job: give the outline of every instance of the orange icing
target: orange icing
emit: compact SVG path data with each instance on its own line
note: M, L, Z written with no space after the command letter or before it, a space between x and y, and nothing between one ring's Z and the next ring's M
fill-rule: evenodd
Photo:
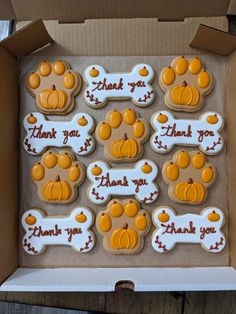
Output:
M137 215L138 211L138 206L136 202L130 201L129 203L125 204L124 208L125 214L129 217L133 217Z
M136 119L136 115L135 111L129 108L130 109L125 110L123 114L123 119L126 124L130 125L134 124L134 123Z
M138 239L138 235L136 231L132 229L128 228L128 224L126 224L122 227L124 228L115 229L112 234L110 239L110 243L113 249L133 249L137 245Z
M181 75L183 75L187 70L188 66L188 62L183 55L182 57L180 57L177 61L175 65L175 70L176 74Z
M94 176L97 176L101 174L102 173L102 169L96 165L92 168L92 170L91 171Z
M78 124L81 126L86 126L88 122L86 118L83 116L82 117L78 119Z
M148 76L149 72L146 68L147 67L142 67L144 68L140 69L138 73L139 73L139 75L144 77Z
M35 124L37 121L37 119L31 112L27 119L28 123L33 124Z
M102 232L106 232L110 231L111 227L111 221L110 216L104 213L102 213L99 220L99 226Z
M109 125L104 122L100 125L99 130L99 137L103 140L108 140L106 139L110 138L111 134L111 129Z
M177 163L179 167L179 168L183 168L183 169L188 167L190 163L190 157L188 153L189 152L183 151L181 151L178 155L177 159Z
M114 109L111 113L110 111L109 118L109 124L111 128L118 128L120 125L122 121L122 115L119 111L115 110Z
M99 75L99 71L93 67L91 71L90 72L90 76L93 77L97 77Z
M45 174L45 172L44 168L41 164L40 162L36 164L32 167L31 171L31 175L33 179L33 180L38 181L42 180Z
M168 117L164 114L160 113L159 114L157 117L157 121L160 123L166 123L168 121Z
M212 182L212 180L214 176L214 172L212 168L213 167L208 167L204 169L201 174L201 178L204 183L209 183L211 180Z
M36 217L30 214L25 218L25 220L26 224L31 225L35 224L37 221Z
M51 65L46 61L45 61L41 63L39 67L39 71L40 75L44 76L48 76L51 72Z
M46 89L42 91L39 95L39 102L41 106L47 109L60 109L64 107L67 102L67 93L62 90L57 90L54 85L53 85L51 89Z
M205 158L204 154L203 154L200 152L199 152L193 156L192 159L192 166L193 164L194 168L199 169L203 167L205 163Z
M215 115L211 115L206 118L207 122L210 124L216 124L218 122L218 118L216 113Z
M162 80L165 85L170 85L174 82L175 78L175 74L174 70L170 67L166 68L163 72L162 76Z
M36 73L31 73L29 77L28 78L28 85L33 89L35 89L39 87L40 83L40 76Z
M175 194L178 200L185 201L193 203L201 203L205 196L205 189L203 185L201 183L195 182L194 183L192 179L189 179L188 182L182 182L177 184L175 188Z
M220 220L220 215L213 210L208 216L208 220L212 222L216 222Z
M113 143L110 144L110 151L112 156L116 158L122 158L126 157L129 158L133 158L137 155L138 149L138 144L136 140L131 138L129 139L128 140L127 135L126 133L123 139L116 140L111 142Z
M146 229L147 225L147 221L146 214L144 213L139 215L135 218L135 226L138 230L142 230Z
M71 166L69 170L69 178L71 182L74 182L78 180L80 176L80 169L78 165L79 164L75 164Z
M169 218L169 214L167 214L163 209L162 214L161 212L158 216L158 219L159 221L164 223L165 222L169 221L170 217Z
M205 71L200 72L198 76L198 84L200 88L207 88L209 86L210 82L210 76L207 71L203 70Z
M196 87L192 86L188 86L186 82L184 81L181 87L181 85L180 85L173 87L171 91L171 97L174 104L181 105L194 106L198 104L200 98L200 94L198 89Z
M134 123L133 128L133 133L136 138L141 138L144 134L145 130L145 126L144 123L139 120L138 120Z
M68 72L64 77L64 87L68 89L72 89L75 85L75 79L74 75L70 72Z
M116 218L121 216L123 214L124 210L123 206L121 205L123 204L118 203L115 201L110 205L109 210L111 215Z
M146 161L145 163L142 167L141 170L142 168L142 172L147 174L151 172L152 170L151 164L150 166Z
M45 157L43 161L44 165L48 168L49 168L49 169L54 167L57 163L58 160L56 155L51 152L49 152Z
M70 167L72 163L72 161L70 157L67 153L60 153L58 156L58 164L61 168L66 169Z
M60 75L64 74L65 70L65 66L63 61L59 60L53 63L53 71L56 75Z
M46 182L43 188L43 194L45 199L49 201L53 200L54 201L64 201L69 199L71 195L71 188L69 184L65 181L62 180L61 181L59 176L57 176L55 180L51 180Z
M202 63L200 59L196 57L197 58L194 58L190 61L188 69L191 74L198 74L200 71L202 67Z
M179 169L177 165L172 162L170 162L166 168L166 174L169 179L173 181L174 181L178 178L179 174Z
M87 219L86 215L83 214L83 212L79 213L81 214L76 215L75 220L76 218L76 221L80 222L78 223L83 223L87 221Z

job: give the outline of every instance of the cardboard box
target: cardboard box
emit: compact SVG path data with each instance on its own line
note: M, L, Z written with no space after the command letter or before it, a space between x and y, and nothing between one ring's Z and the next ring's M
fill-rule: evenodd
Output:
M0 129L1 153L0 174L0 273L1 291L112 291L118 286L126 285L136 291L193 290L234 290L236 286L236 215L235 207L236 203L235 182L236 170L234 166L236 161L236 133L234 103L236 95L234 84L236 77L236 54L233 50L236 46L236 37L227 33L228 22L226 16L236 14L236 1L221 0L216 6L215 0L182 1L143 1L139 0L119 1L100 0L96 1L62 1L53 2L48 0L34 1L0 0L0 19L17 19L16 27L19 31L0 43ZM214 53L227 56L226 112L228 193L229 223L229 248L230 258L228 267L170 268L115 268L74 268L34 269L18 268L18 247L19 243L18 232L19 225L18 208L18 199L19 195L18 176L19 169L17 156L19 143L18 134L18 114L19 102L17 72L17 57L35 52L36 55L102 55L106 56L163 55L201 54L204 52L198 49L207 49L209 54ZM40 15L45 21L45 27L41 19L29 24L27 21L36 19Z

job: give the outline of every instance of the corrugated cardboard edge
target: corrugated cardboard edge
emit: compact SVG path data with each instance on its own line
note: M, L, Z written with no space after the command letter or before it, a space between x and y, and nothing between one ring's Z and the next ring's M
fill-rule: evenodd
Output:
M0 48L0 66L1 70L0 75L0 85L1 89L0 96L0 105L1 109L0 120L0 140L1 144L0 179L0 220L1 224L0 233L0 282L9 276L17 267L18 253L18 170L18 131L18 91L17 68L17 59L1 47Z
M190 44L190 47L201 49L203 49L214 53L217 54L225 56L229 55L236 47L236 36L215 28L206 25L200 24L200 25L193 39Z
M18 31L17 31L7 38L0 43L2 47L12 54L16 56L29 54L38 49L54 41L47 31L43 22L41 18L28 24Z

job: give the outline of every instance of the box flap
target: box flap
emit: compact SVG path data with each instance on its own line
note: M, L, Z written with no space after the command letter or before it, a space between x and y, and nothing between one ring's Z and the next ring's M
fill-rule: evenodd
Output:
M217 1L217 6L215 0L128 0L85 0L59 0L55 1L47 0L7 0L1 0L2 2L11 2L14 12L12 17L13 19L15 14L17 20L29 20L36 19L39 15L44 19L59 20L69 22L80 22L86 19L126 18L157 18L160 20L184 20L185 17L196 17L223 16L234 13L236 8L235 0L225 0ZM10 3L7 8L0 12L0 18L10 12Z
M236 47L236 36L215 28L206 25L200 24L200 25L191 43L190 44L191 47L195 48L204 49L212 52L216 54L223 55L225 56L230 54Z
M0 19L2 20L15 19L15 14L12 4L10 0L0 0L0 9L1 7L0 14Z
M14 55L23 55L28 54L44 46L53 41L51 37L48 33L41 19L39 19L27 25L4 40L0 42L0 46L1 46L9 52Z

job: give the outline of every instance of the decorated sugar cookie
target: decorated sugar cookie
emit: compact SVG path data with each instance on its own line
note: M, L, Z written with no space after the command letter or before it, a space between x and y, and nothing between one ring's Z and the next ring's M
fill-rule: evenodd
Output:
M165 183L169 185L168 192L169 197L174 201L178 203L185 203L197 205L202 203L207 199L208 189L212 186L216 179L216 169L212 164L207 162L204 154L199 151L193 151L189 152L182 150L178 150L174 155L172 160L165 162L162 168L162 176Z
M35 155L39 155L49 147L51 146L58 147L71 147L76 154L81 155L85 155L89 154L94 150L95 146L95 142L93 138L90 134L94 127L94 121L91 116L86 113L77 113L71 121L51 121L47 120L43 114L35 112L27 114L24 119L23 124L27 134L23 142L24 147L26 151L30 154Z
M80 75L76 73L71 70L68 63L61 60L58 60L54 62L44 61L40 63L37 70L28 74L26 84L27 88L33 97L35 97L36 101L37 108L40 112L48 114L66 114L73 110L74 104L74 98L79 92L82 86L82 81Z
M85 175L85 171L84 167L81 163L74 160L74 156L68 151L61 151L57 153L51 150L44 153L40 161L36 162L33 166L31 170L31 175L32 179L37 186L38 190L38 195L40 199L46 202L53 203L60 203L60 204L72 202L77 196L77 187L84 181Z
M24 237L22 241L22 246L26 253L33 255L37 255L42 253L46 250L47 246L58 245L64 245L69 246L80 253L87 253L94 247L95 241L95 237L93 233L90 229L93 223L93 215L92 211L84 207L77 207L71 211L70 215L66 216L47 216L42 210L36 209L31 209L25 212L22 217L22 225L25 231Z
M96 227L98 231L103 237L103 245L105 250L112 253L117 254L134 254L139 252L142 248L144 244L144 236L150 231L151 221L148 212L144 210L140 209L140 205L136 200L132 199L112 199L107 205L106 210L99 212L96 219Z
M101 122L97 125L96 132L96 137L99 142L104 146L104 154L107 159L114 162L131 162L136 160L140 158L143 152L143 148L142 145L146 140L149 134L149 128L148 124L145 120L138 117L136 112L132 109L129 108L122 111L114 110L107 113L105 121Z
M165 93L165 102L166 106L173 110L179 111L183 111L192 112L199 110L203 105L205 96L210 93L214 85L213 78L210 72L204 68L202 61L197 57L187 58L183 56L174 59L169 66L163 69L160 74L159 79L160 86Z
M224 222L224 214L218 207L208 207L203 210L200 215L192 214L176 215L173 209L165 206L161 206L154 210L152 217L153 223L157 228L152 235L152 247L159 253L164 253L173 249L177 243L199 243L206 251L214 253L219 253L224 249L226 242L225 237L221 230Z
M224 122L220 114L216 112L207 112L203 114L197 119L176 119L169 111L158 111L152 116L151 121L152 126L155 131L150 140L150 143L153 150L158 153L163 154L167 153L173 149L174 145L191 146L198 146L202 152L208 155L216 155L223 149L224 143L223 137L219 133L224 126Z
M158 196L158 188L154 181L156 178L158 173L158 169L155 163L150 160L143 159L137 162L133 168L110 168L104 161L96 161L90 164L87 169L87 177L92 183L88 190L88 196L91 201L96 204L104 204L110 199L112 195L131 196L135 196L138 201L142 203L147 204L154 202Z
M84 97L88 105L94 108L100 108L106 105L107 101L111 99L131 99L134 104L141 107L145 107L149 105L153 102L155 96L155 92L153 88L150 84L154 78L154 72L150 65L144 64L138 64L133 68L131 72L125 73L110 73L106 72L102 66L98 65L92 65L87 68L84 75L84 78L88 86L85 91Z

